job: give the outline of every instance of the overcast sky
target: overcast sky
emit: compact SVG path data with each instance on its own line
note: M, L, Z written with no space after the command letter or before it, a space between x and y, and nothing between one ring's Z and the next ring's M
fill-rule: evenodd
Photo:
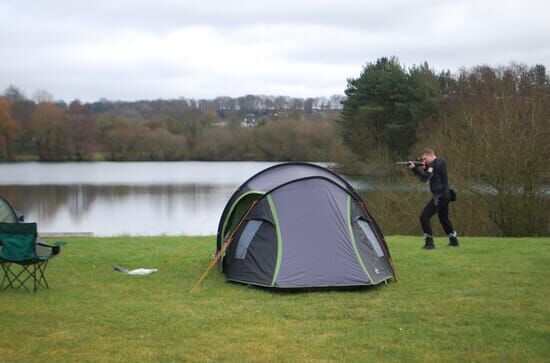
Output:
M122 100L169 98L212 98L223 95L236 97L248 94L287 95L295 97L310 97L343 94L347 78L358 77L364 64L383 56L397 56L406 67L426 61L436 70L449 69L455 73L459 68L482 64L505 65L515 62L531 65L543 64L550 70L550 0L490 0L455 1L437 0L405 1L320 0L314 1L291 0L263 1L259 0L215 1L160 0L152 1L127 0L57 1L0 0L0 94L12 83L30 97L39 89L48 90L55 99L93 101L103 98Z

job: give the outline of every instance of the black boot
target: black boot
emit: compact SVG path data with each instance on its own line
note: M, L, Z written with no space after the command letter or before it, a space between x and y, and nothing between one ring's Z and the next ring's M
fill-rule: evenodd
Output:
M425 244L422 248L426 250L431 250L435 249L435 245L434 241L432 237L426 237L425 240Z
M451 237L449 238L449 242L448 246L457 247L459 246L459 242L457 238L458 237Z

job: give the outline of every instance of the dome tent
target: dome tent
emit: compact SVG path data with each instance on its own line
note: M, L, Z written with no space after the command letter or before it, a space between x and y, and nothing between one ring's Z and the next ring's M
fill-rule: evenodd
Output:
M0 223L18 223L24 221L24 216L6 199L0 195Z
M219 265L228 280L250 284L278 288L300 288L375 285L396 277L387 245L379 228L355 190L344 179L325 168L310 163L283 163L266 169L253 176L237 189L226 205L219 223L217 238L217 252L227 239L233 239Z

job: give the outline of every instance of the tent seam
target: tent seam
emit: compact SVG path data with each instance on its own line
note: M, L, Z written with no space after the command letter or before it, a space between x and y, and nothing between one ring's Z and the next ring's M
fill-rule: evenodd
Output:
M271 286L274 286L279 274L282 257L282 240L279 221L275 205L272 198L269 193L267 196L268 203L270 207L274 219L277 239L277 259L272 281Z

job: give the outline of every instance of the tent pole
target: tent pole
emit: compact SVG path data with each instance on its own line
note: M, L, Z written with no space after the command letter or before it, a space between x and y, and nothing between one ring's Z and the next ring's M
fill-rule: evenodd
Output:
M258 200L257 198L252 204L247 211L243 216L240 221L227 240L209 263L204 272L197 281L190 291L190 294L194 292L206 277L210 271L216 264L223 255L233 240L234 235L246 218L256 204Z

